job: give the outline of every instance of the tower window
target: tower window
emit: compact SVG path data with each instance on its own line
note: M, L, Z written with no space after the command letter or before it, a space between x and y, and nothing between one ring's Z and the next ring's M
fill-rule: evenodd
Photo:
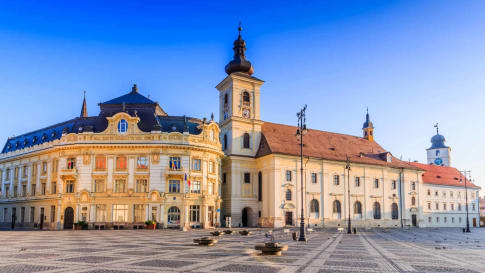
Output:
M243 137L243 148L248 148L249 150L250 146L250 135L247 133L245 133Z
M228 104L228 96L227 92L224 96L224 106L227 106Z
M243 104L246 105L250 105L250 97L249 93L245 91L244 93L243 91Z
M227 134L224 134L223 139L223 150L227 150L228 143L227 145L227 143L228 139Z
M251 182L250 179L250 173L244 173L244 183L250 183Z

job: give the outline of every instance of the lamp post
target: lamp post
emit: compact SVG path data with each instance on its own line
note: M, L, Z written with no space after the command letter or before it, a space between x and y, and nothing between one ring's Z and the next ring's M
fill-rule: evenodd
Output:
M465 193L466 205L465 203L466 209L466 227L465 232L470 233L469 218L468 206L467 189L467 173L470 173L470 171L460 171L460 179L461 181L462 172L463 172L465 180Z
M349 156L347 156L345 169L347 170L347 174L348 186L347 185L348 193L348 228L347 233L350 234L352 233L351 226L351 209L350 190L350 169L351 169Z
M297 113L298 123L298 128L296 134L300 141L300 153L301 165L300 163L301 169L300 168L301 176L301 198L302 202L301 211L300 232L299 236L298 241L307 241L305 237L304 208L304 187L303 182L304 178L303 171L303 136L307 133L306 122L306 111L307 105L306 105Z

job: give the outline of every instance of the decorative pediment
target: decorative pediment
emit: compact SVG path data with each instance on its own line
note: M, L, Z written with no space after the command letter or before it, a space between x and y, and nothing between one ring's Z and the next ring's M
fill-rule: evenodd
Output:
M285 203L280 207L283 209L294 209L297 207L292 203Z
M140 123L140 118L135 116L134 118L127 113L123 112L119 112L111 117L107 117L108 125L104 132L100 132L103 134L115 134L122 135L139 134L143 133L138 126L139 121Z

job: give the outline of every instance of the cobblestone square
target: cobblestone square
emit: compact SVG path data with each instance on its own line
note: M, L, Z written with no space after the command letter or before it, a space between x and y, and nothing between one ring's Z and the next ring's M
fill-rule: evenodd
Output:
M219 243L211 247L203 247L192 244L193 239L210 235L208 230L194 230L187 232L172 230L114 230L90 231L0 231L0 273L19 272L183 272L268 272L273 273L306 272L310 273L363 272L485 272L485 229L473 229L472 233L466 234L455 228L401 230L397 229L386 229L362 230L356 235L350 235L332 230L318 230L308 234L308 244L292 241L290 234L279 230L274 232L276 240L288 244L289 248L281 257L260 255L254 249L254 245L268 240L265 235L269 231L264 229L253 230L253 236L227 235L219 237Z

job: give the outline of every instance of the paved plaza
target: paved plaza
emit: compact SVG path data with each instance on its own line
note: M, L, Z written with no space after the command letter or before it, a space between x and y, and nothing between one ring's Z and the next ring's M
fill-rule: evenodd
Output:
M254 230L253 236L225 235L219 238L219 243L211 247L204 247L193 245L192 240L209 234L208 230L198 230L186 232L171 230L155 230L53 231L0 231L0 272L79 272L102 273L125 272L239 272L273 273L296 272L321 273L358 272L485 272L485 229L473 229L471 234L464 234L458 229L447 229L378 230L363 231L356 235L350 235L339 233L334 230L322 230L309 233L309 243L293 242L289 234L279 231L275 232L276 240L289 244L289 249L280 257L260 256L254 249L254 244L269 240L264 235L269 230Z

